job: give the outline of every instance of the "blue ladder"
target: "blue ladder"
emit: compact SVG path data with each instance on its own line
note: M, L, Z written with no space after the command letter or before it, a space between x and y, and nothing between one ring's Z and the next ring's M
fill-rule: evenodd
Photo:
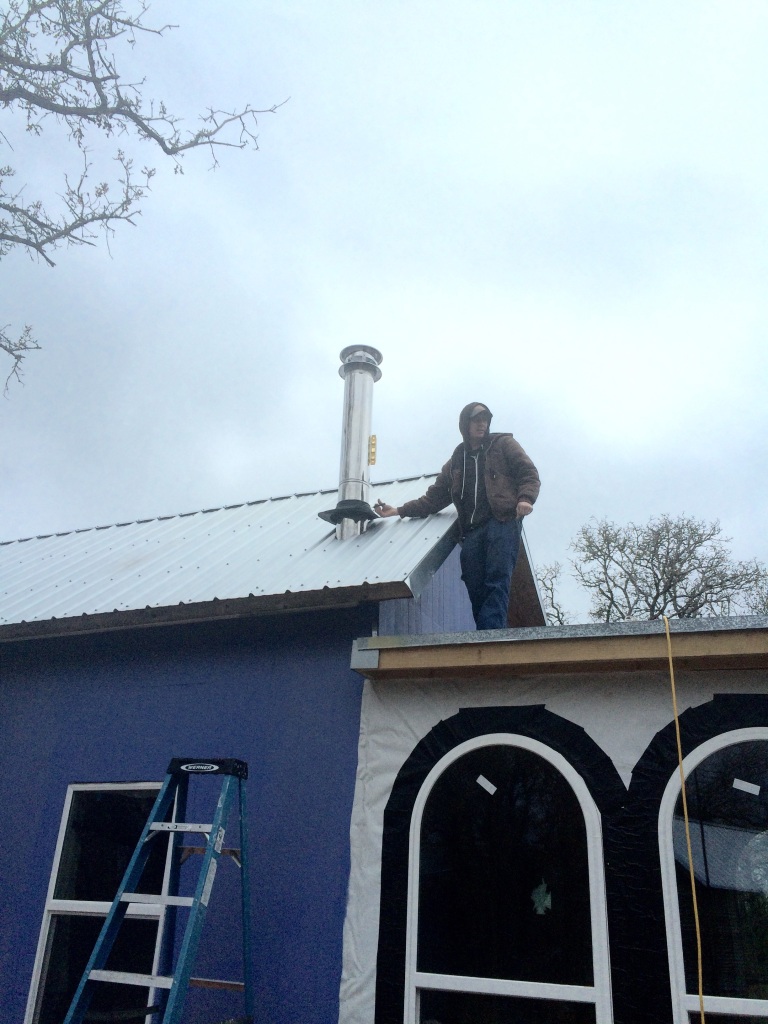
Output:
M242 1024L253 1022L253 996L250 975L250 901L245 804L245 783L248 773L247 763L237 759L202 760L175 758L169 764L166 776L106 918L63 1024L82 1024L97 985L105 983L141 986L156 992L157 1004L137 1012L131 1019L140 1020L154 1014L159 1024L180 1024L184 1002L189 985L244 992L245 1013ZM243 960L244 982L191 978L220 855L230 855L241 868ZM140 974L106 969L107 962L130 904L159 904L167 908L161 940L160 966L157 974ZM221 775L222 786L211 824L185 822L190 777L196 775ZM165 833L171 844L171 868L167 896L135 892L154 843ZM178 896L181 863L191 853L203 853L203 858L194 897ZM224 848L224 839L230 812L236 796L239 810L239 848ZM174 968L173 963L173 944L177 908L189 907L189 917ZM208 836L205 848L182 845L181 839L188 832ZM115 1020L127 1019L125 1011L115 1011Z

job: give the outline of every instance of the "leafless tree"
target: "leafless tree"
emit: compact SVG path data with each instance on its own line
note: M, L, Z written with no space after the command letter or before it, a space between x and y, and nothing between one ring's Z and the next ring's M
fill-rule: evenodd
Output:
M602 622L658 618L664 615L681 618L732 614L758 610L761 593L765 599L768 576L765 566L757 560L733 561L718 521L709 523L684 515L676 517L661 515L642 525L631 524L621 527L605 519L594 519L580 529L571 546L577 557L572 562L575 576L592 595L591 619Z
M548 623L556 625L567 625L570 621L569 615L560 603L556 593L562 574L562 567L559 561L536 569L536 577L544 603L544 608Z
M108 236L119 222L133 223L155 171L146 165L138 168L124 146L116 147L108 174L94 169L91 142L95 136L137 138L148 142L173 161L175 172L182 171L181 160L186 151L206 146L216 166L218 147L257 147L257 115L268 112L250 107L229 111L210 108L199 119L195 128L184 131L180 120L162 103L143 98L144 80L125 79L118 66L118 50L123 58L145 34L161 35L176 26L144 24L149 0L7 0L0 18L0 109L17 112L25 119L27 133L39 137L48 118L64 126L70 140L80 151L80 166L75 174L64 173L60 194L50 197L30 196L12 164L0 158L0 258L19 248L53 266L52 252L63 245L93 244L100 231ZM19 375L25 354L38 346L28 326L19 334L0 328L0 349L13 360L8 380ZM0 132L0 146L12 149L7 137Z
M757 586L748 594L743 602L744 609L750 614L768 616L768 580L765 580L762 584Z

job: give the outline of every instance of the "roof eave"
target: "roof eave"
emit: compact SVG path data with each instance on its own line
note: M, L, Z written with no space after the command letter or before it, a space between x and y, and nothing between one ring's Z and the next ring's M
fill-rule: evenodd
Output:
M111 612L0 625L0 643L66 636L82 635L192 623L216 622L261 616L355 607L369 602L414 596L405 582L396 581L339 588L324 588L318 591L297 592L186 604Z

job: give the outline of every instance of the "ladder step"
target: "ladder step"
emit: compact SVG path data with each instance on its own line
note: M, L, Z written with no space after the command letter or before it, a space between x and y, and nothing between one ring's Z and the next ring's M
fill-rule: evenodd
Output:
M89 980L98 981L152 988L171 989L174 981L173 977L107 970L93 969L89 975Z
M204 855L207 851L207 847L199 846L184 845L180 847L181 855L181 863L183 864L193 855ZM238 868L242 866L241 859L241 850L238 848L230 848L224 847L221 851L221 856L230 856Z
M88 1010L83 1018L84 1022L109 1022L109 1024L130 1024L134 1022L138 1024L144 1024L146 1016L162 1013L161 1006L150 1006L146 1008L130 1010L114 1010L100 1011Z
M124 892L121 897L122 902L137 904L146 904L187 907L191 907L194 901L192 897L186 897L167 895Z
M245 987L244 982L192 977L189 982L190 986L209 989L216 989L243 992Z
M187 823L177 822L155 822L150 825L150 831L183 832L193 832L206 834L210 834L212 828L212 824Z

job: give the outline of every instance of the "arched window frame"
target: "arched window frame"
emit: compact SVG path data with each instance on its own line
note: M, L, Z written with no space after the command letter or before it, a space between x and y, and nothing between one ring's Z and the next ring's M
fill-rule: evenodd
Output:
M404 1024L419 1024L419 990L428 988L451 991L587 1003L594 1005L596 1024L612 1024L612 1014L609 955L601 816L584 780L561 754L531 737L505 732L486 734L472 738L451 749L430 771L420 789L413 808L409 840L408 909L406 936L405 988ZM461 976L432 974L417 971L417 950L421 822L426 802L436 782L447 768L466 754L484 746L507 745L523 749L540 756L562 774L575 793L584 816L587 842L593 961L593 986L562 985L489 978L469 978Z
M688 993L686 988L678 889L675 867L672 826L675 806L681 791L679 768L670 778L665 788L659 811L659 850L664 903L673 1015L673 1024L689 1024L690 1014L699 1012L699 993ZM686 780L693 771L711 755L722 749L739 743L757 740L768 741L768 727L748 727L722 733L707 740L688 754L683 760L683 774ZM704 995L705 1012L768 1018L768 1000L762 1000Z

